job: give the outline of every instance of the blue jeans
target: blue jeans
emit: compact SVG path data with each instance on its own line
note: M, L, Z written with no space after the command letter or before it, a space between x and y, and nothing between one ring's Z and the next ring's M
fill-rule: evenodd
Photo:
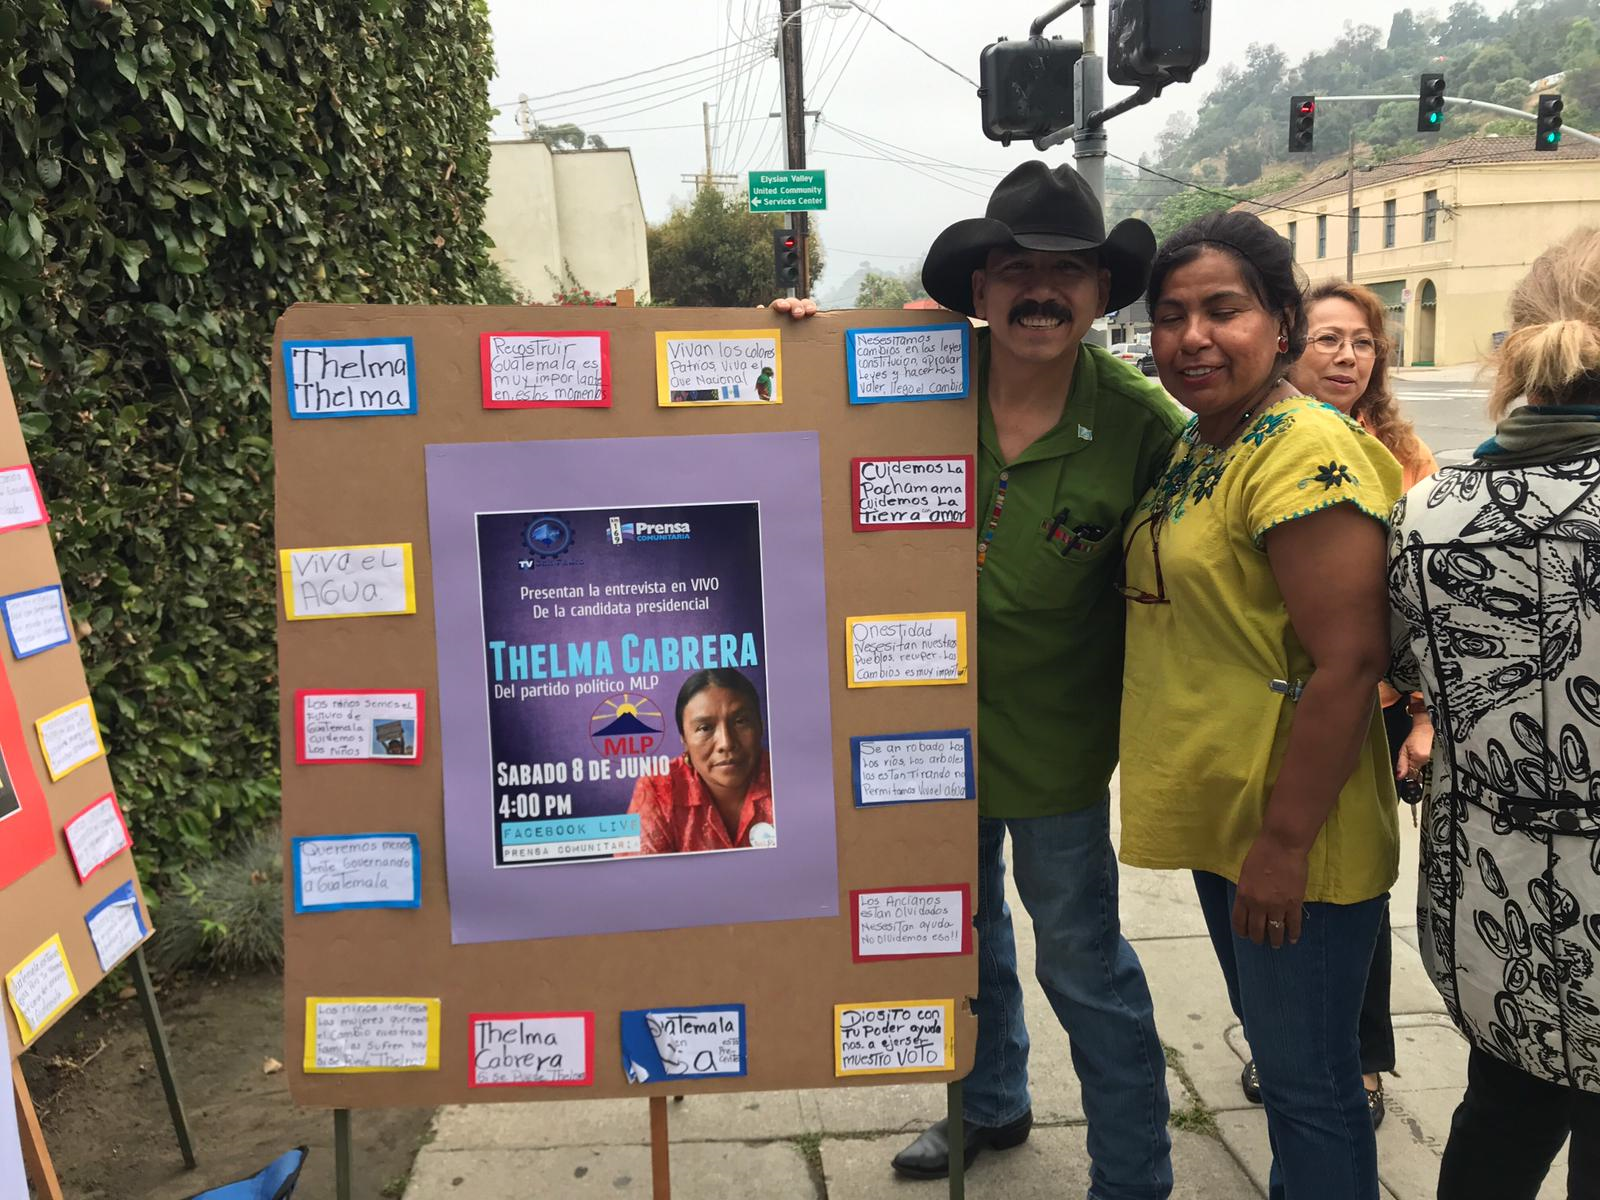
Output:
M1164 1200L1173 1188L1164 1053L1155 1029L1151 997L1138 958L1121 934L1117 904L1117 867L1109 836L1109 802L1085 810L1056 816L1009 819L980 818L978 892L975 919L979 955L978 1034L974 1069L963 1084L966 1115L976 1126L995 1127L1014 1121L1030 1109L1027 1068L1029 1046L1010 911L1005 899L1003 846L1006 829L1011 831L1016 887L1035 927L1037 977L1069 1039L1072 1059L1081 1086L1091 1163L1089 1200Z
M1269 1200L1376 1200L1379 1195L1375 1139L1363 1086L1358 1028L1363 995L1387 896L1353 904L1305 903L1301 940L1276 950L1235 936L1230 923L1237 887L1219 875L1196 871L1195 886L1235 1013L1241 1021L1258 1069L1273 1155Z

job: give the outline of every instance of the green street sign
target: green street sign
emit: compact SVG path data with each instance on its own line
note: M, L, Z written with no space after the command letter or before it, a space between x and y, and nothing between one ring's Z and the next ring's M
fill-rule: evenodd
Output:
M773 170L748 172L748 187L750 212L759 213L825 210L827 206L825 176L824 170Z

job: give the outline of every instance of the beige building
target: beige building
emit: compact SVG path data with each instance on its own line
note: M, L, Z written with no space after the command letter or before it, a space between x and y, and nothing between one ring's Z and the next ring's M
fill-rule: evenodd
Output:
M644 212L630 151L625 148L598 150L554 150L543 142L521 139L491 142L490 191L484 225L494 244L492 256L536 302L547 302L564 282L568 270L580 287L605 297L623 288L634 289L637 302L647 301L650 290Z
M1477 136L1440 144L1422 153L1355 170L1352 202L1347 205L1347 173L1342 165L1294 188L1262 197L1238 207L1257 213L1295 246L1296 259L1312 281L1346 277L1347 237L1354 237L1353 279L1377 292L1387 305L1398 365L1455 365L1477 361L1507 327L1506 303L1510 290L1538 254L1563 235L1582 224L1600 224L1600 147L1570 138L1553 154L1533 150L1531 122L1526 137Z

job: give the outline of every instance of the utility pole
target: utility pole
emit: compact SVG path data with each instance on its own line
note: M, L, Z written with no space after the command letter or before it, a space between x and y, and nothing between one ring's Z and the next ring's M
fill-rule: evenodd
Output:
M704 186L708 188L712 186L713 170L712 138L710 116L711 102L703 102L703 115L705 162Z
M1354 174L1355 165L1354 152L1354 129L1350 133L1347 163L1347 239L1346 272L1347 281L1354 283L1354 256L1357 233L1357 224L1353 202Z
M805 114L800 13L801 0L779 0L781 18L780 35L780 53L783 75L783 115L786 137L786 167L792 170L805 169ZM808 214L803 211L791 213L791 226L798 240L800 276L796 295L803 298L808 296L810 286L808 252Z
M1104 124L1089 122L1086 118L1102 109L1104 101L1104 75L1103 62L1096 50L1094 22L1094 0L1082 0L1082 55L1075 67L1075 109L1077 127L1073 135L1075 168L1089 185L1103 209L1105 200L1105 159L1108 139Z

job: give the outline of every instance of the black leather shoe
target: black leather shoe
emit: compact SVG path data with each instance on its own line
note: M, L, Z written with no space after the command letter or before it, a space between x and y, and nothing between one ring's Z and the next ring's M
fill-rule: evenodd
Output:
M896 1155L891 1164L895 1171L908 1177L920 1179L936 1179L948 1177L949 1171L948 1120L941 1119L926 1130L909 1146ZM1031 1110L1014 1121L1001 1127L982 1127L964 1121L964 1163L968 1168L983 1149L1005 1150L1020 1145L1028 1138L1033 1122Z
M1253 1104L1262 1104L1263 1100L1260 1088L1260 1080L1254 1059L1250 1059L1245 1065L1241 1073L1241 1088L1246 1099Z
M1377 1130L1383 1122L1386 1112L1383 1086L1380 1078L1379 1086L1375 1089L1366 1089L1366 1097L1373 1128Z

